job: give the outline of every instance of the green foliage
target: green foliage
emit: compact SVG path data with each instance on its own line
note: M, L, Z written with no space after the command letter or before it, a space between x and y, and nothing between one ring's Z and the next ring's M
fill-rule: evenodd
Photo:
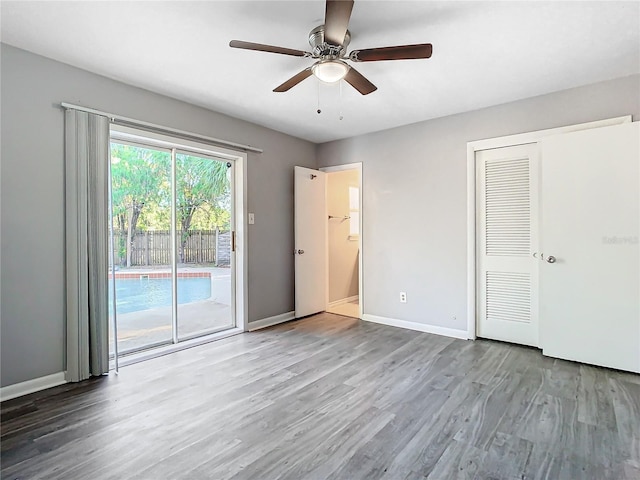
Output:
M111 172L113 228L127 232L127 241L122 236L116 251L126 266L130 265L131 242L137 228L138 221L146 204L160 203L163 199L160 193L163 180L167 178L167 166L170 166L170 157L164 152L115 143L111 143Z
M133 236L136 230L169 230L171 221L171 157L169 153L141 147L112 143L111 148L112 208L114 229L129 232L129 239ZM184 154L176 154L176 161L176 225L181 237L181 250L191 230L212 230L216 228L226 231L230 227L231 193L226 162ZM128 251L129 245L118 245L118 252Z
M169 183L170 173L170 155L166 152L156 151L122 144L112 143L111 148L112 207L114 216L122 215L132 208L143 208L145 204L157 203L162 200L160 192L161 183Z
M222 210L229 210L230 204L230 186L227 177L228 169L225 162L216 161L211 159L181 154L176 154L176 172L177 186L176 190L177 202L177 219L184 233L191 228L196 212L200 213L199 217L200 223L211 223L212 217L222 219ZM220 228L226 226L217 223ZM208 219L205 213L209 213Z

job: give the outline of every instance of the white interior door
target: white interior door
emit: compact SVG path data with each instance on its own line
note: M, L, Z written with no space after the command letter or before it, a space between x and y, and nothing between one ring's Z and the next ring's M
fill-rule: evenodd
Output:
M541 272L540 290L541 342L545 355L631 371L640 372L640 166L640 132L638 122L547 137L542 142L542 228L541 249L546 260L540 262Z
M326 174L320 171L296 166L294 170L294 210L295 300L295 316L298 318L324 311L326 307L327 297L327 225L326 200Z
M538 262L533 255L536 250L538 238L538 144L526 144L476 152L477 214L477 307L478 315L477 334L481 337L534 346L538 346Z

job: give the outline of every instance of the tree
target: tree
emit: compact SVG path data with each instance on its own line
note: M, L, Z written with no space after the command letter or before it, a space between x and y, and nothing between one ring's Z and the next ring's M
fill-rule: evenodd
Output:
M162 203L162 185L168 182L169 177L170 157L169 153L134 146L112 143L111 150L112 213L118 229L127 232L125 245L119 245L119 250L125 250L127 267L131 266L131 255L134 237L138 222L145 206L151 203Z
M176 211L180 229L180 242L179 247L180 262L184 262L184 250L186 242L190 234L190 229L196 214L208 209L219 217L223 210L230 211L230 184L227 176L228 168L226 163L206 158L182 154L176 154L176 176L177 180L176 193Z
M120 255L125 257L125 266L132 266L131 257L134 237L139 223L145 227L173 229L179 230L179 257L182 264L185 260L185 246L193 226L200 229L210 229L229 226L231 201L229 180L227 176L228 168L226 162L180 153L176 154L176 225L170 225L170 213L172 205L171 166L171 153L134 146L112 143L111 147L112 157L111 167L113 223L114 227L126 232L126 241L122 238L119 247Z

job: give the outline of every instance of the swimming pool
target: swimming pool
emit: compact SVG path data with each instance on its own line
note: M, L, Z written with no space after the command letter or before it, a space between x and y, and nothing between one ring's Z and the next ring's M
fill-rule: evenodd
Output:
M143 278L139 279L121 278L116 278L116 306L118 314L128 313L162 307L172 306L172 290L170 278ZM185 304L208 299L211 295L211 277L195 278L182 278L178 277L178 304ZM112 313L112 281L109 280L109 309Z

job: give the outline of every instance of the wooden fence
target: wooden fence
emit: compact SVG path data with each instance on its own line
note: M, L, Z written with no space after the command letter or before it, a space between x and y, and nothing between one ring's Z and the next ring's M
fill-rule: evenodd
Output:
M178 263L211 264L225 266L230 264L230 232L224 232L216 230L196 230L190 231L182 251L178 248ZM137 231L133 238L131 253L131 266L146 266L171 265L171 231ZM126 265L126 253L127 231L114 231L115 255L115 263L122 266ZM177 233L179 239L180 232Z

